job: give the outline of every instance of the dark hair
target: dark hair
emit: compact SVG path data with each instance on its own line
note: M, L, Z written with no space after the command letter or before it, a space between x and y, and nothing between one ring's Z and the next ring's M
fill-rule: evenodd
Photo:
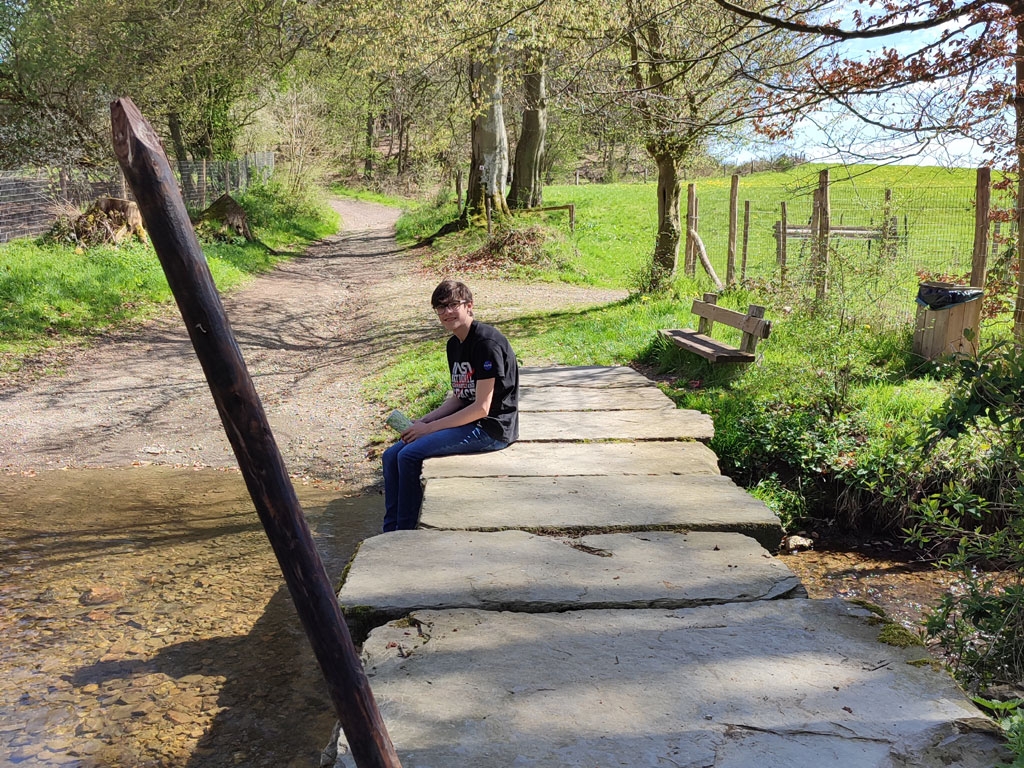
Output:
M472 293L466 285L460 282L449 280L444 280L434 290L431 297L431 303L432 307L436 308L443 305L458 302L462 302L469 303L473 301Z

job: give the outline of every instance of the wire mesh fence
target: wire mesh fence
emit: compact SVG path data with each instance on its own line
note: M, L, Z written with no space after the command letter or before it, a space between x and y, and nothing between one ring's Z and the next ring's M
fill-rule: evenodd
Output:
M967 282L972 269L975 241L975 186L969 184L929 185L919 188L861 190L840 184L830 189L830 234L828 242L827 290L854 314L870 315L900 324L914 317L916 291L921 280L939 279L951 282ZM821 278L820 266L815 264L814 203L810 191L784 200L762 198L739 202L735 273L740 280L755 284L788 285L793 292L814 292ZM720 196L707 195L708 206L702 198L697 227L715 269L723 279L727 273L728 200ZM1012 221L1013 202L1006 192L993 189L991 205L995 222L989 224L989 269L1005 269L1007 249L1012 249L1016 234ZM781 235L784 208L786 221L785 243Z
M74 171L63 169L41 169L25 172L0 172L0 243L21 237L37 236L49 230L59 215L82 210L98 198L103 196L132 199L118 168L85 171ZM170 163L186 204L191 209L202 210L223 194L243 191L255 182L269 178L274 169L275 156L273 152L261 152L246 155L238 160L226 161L183 161Z

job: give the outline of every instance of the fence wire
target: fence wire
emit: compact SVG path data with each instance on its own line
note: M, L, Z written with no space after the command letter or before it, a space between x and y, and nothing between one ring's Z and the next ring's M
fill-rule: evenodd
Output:
M840 298L854 313L874 316L896 324L912 319L916 311L915 297L919 283L927 278L967 283L972 267L975 231L975 187L971 185L929 186L918 189L892 189L888 201L883 190L864 192L840 185L830 189L829 295ZM745 209L741 194L738 216L739 233L735 265L736 275L747 283L781 285L783 274L780 262L781 201L753 200L749 201L749 223L744 227ZM812 260L814 242L809 233L813 210L812 195L788 198L786 220L785 281L794 291L813 292L817 281ZM1005 220L989 223L989 270L1005 268L1007 250L1013 248L1016 234L1012 219L1012 202L1006 192L992 190L992 210ZM728 210L701 210L698 224L713 265L720 276L726 275ZM747 237L745 260L743 251L744 229Z
M113 168L86 172L55 169L14 172L0 172L0 243L21 237L39 236L49 230L60 215L80 212L99 197L132 198L119 169ZM226 161L170 162L186 204L191 209L202 210L223 194L243 191L257 181L267 179L273 173L275 157L273 151L247 154L238 160Z

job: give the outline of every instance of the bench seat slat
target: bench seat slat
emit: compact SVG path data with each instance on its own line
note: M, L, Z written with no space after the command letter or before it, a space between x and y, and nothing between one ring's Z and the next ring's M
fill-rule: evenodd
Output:
M741 362L748 363L755 361L755 354L744 352L735 347L716 340L691 329L667 329L659 332L678 346L701 356L713 363L720 362Z

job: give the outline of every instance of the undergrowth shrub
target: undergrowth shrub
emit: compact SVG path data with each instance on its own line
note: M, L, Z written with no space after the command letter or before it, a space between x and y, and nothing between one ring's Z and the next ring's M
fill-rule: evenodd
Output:
M939 553L941 564L959 574L963 590L948 593L927 619L926 628L950 652L954 671L967 686L976 689L1003 682L1015 683L1024 677L1024 365L1019 351L1010 343L999 343L984 351L978 358L958 361L960 377L944 406L935 414L924 437L928 456L948 457L958 467L936 491L925 496L914 507L916 518L910 539Z
M761 488L766 499L788 527L810 518L838 527L898 531L907 525L911 504L946 474L922 477L918 434L928 415L941 400L944 385L931 379L907 379L908 356L892 352L910 344L902 332L873 330L867 323L795 313L776 321L770 338L757 347L762 358L751 366L714 366L719 371L711 378L706 364L681 368L675 396L683 405L711 413L716 427L711 446L719 456L724 471L748 488Z

